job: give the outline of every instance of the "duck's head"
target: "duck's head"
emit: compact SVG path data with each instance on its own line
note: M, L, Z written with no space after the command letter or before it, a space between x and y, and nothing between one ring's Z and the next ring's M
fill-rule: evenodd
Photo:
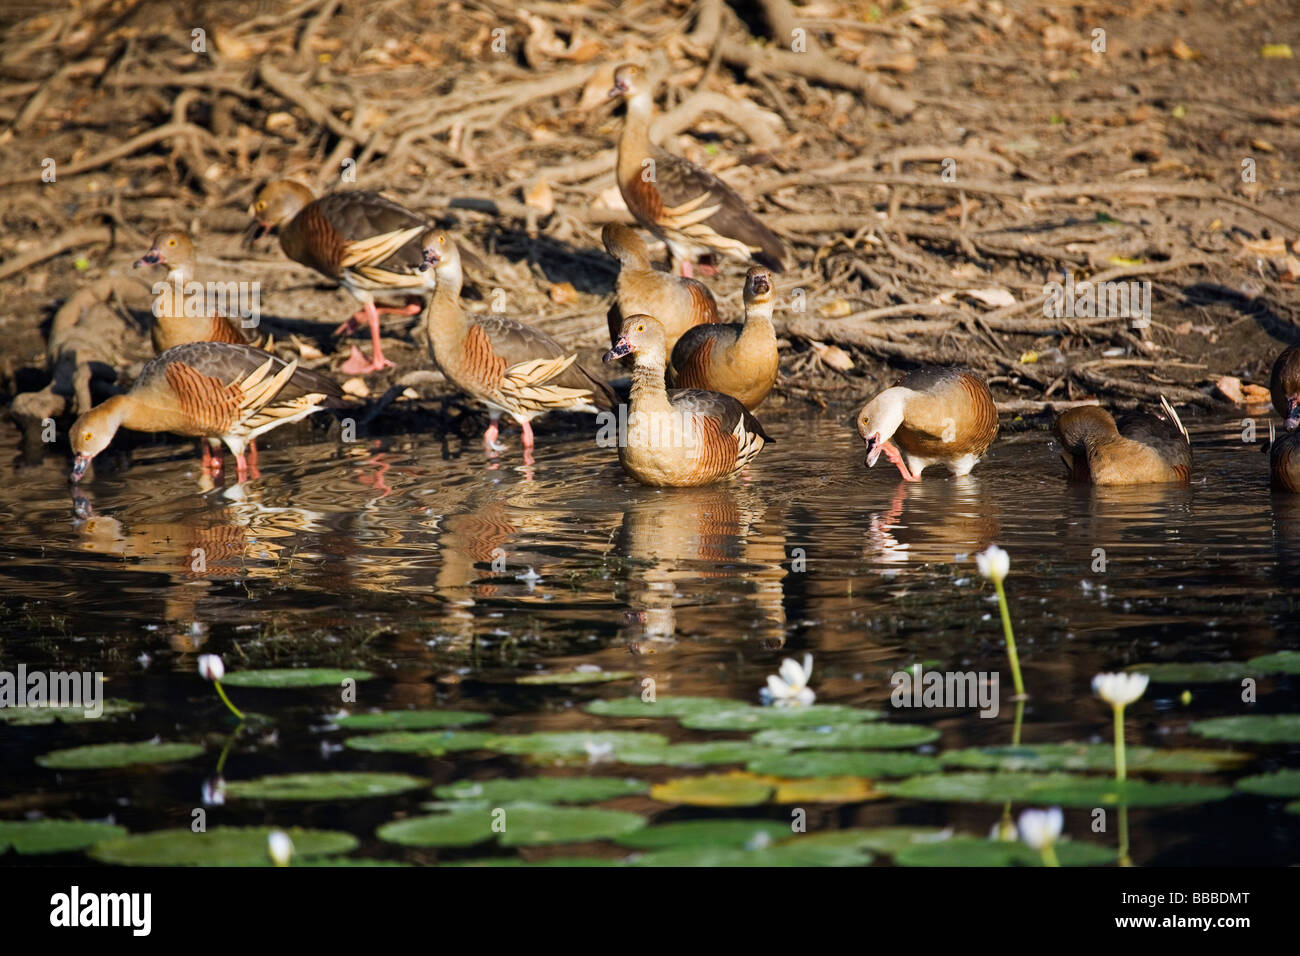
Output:
M645 72L642 68L634 64L625 64L617 67L614 73L613 84L608 94L609 98L624 97L630 98L649 88Z
M663 356L666 348L666 334L662 324L647 314L636 314L626 318L614 346L604 354L603 361L607 363L621 358L627 355Z
M276 180L267 184L257 195L248 211L253 220L245 236L246 242L253 242L274 229L292 220L303 208L314 200L315 196L309 188L293 180Z
M72 482L79 481L84 475L92 459L110 444L121 423L118 400L110 400L82 414L76 421L71 431L70 444L75 457L71 477Z
M750 267L747 273L743 294L744 303L747 309L771 304L775 296L775 292L772 273L764 267L755 265Z
M439 278L450 275L453 271L460 272L460 259L459 250L455 242L445 230L431 229L422 234L420 241L422 260L418 268L421 272L432 269Z
M153 237L149 250L139 259L134 262L133 267L138 268L144 265L166 264L170 271L186 271L192 269L196 256L194 244L190 236L185 231L168 229L159 232Z
M896 386L882 392L870 401L860 412L857 419L857 429L865 444L867 467L873 467L889 441L904 420L906 390Z

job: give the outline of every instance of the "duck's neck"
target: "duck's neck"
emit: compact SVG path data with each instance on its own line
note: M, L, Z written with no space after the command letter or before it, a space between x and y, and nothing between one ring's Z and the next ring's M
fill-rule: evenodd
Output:
M468 323L459 300L464 277L459 266L438 270L437 282L426 313L426 333L436 356L451 354L462 346L468 331Z
M169 269L163 282L165 287L157 291L156 309L155 314L160 319L181 319L187 317L186 302L186 287L194 278L193 264L188 263L177 263Z
M671 410L665 383L665 356L645 355L638 353L632 375L629 412L655 413Z
M753 343L767 342L775 340L775 331L773 323L774 302L769 301L761 303L754 303L747 307L745 321L739 341L743 347Z
M650 126L653 119L654 107L651 93L647 90L638 93L627 99L625 122L618 146L618 167L619 179L624 182L642 175L642 162L650 152Z
M122 426L136 430L150 431L141 415L141 410L128 394L111 396L93 410L95 428L111 437Z

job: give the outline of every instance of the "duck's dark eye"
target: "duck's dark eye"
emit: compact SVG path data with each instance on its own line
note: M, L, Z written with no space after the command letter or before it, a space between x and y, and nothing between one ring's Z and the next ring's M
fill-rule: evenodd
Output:
M256 204L255 208L259 211L263 211L266 206L266 202L260 199Z
M635 332L640 332L644 331L645 327L644 324L640 324L636 327Z
M88 431L83 433L83 441L89 442L93 437L93 433Z
M175 246L177 241L173 238L168 240L168 246Z

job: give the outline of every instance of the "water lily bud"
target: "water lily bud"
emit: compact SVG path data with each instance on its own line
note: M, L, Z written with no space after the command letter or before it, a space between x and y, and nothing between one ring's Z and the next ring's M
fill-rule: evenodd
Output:
M198 658L198 671L205 680L220 681L225 675L224 664L220 656L206 653Z
M1009 554L1003 549L995 545L991 545L983 552L976 554L975 559L980 575L986 579L999 583L1003 581L1009 572Z
M1149 676L1141 673L1103 673L1095 676L1092 681L1092 688L1095 693L1114 707L1123 707L1139 699L1143 694L1149 683Z
M289 836L281 830L274 830L268 836L268 854L276 866L289 866L293 852L293 845Z
M1018 822L1018 828L1021 839L1032 848L1038 850L1055 842L1060 837L1063 827L1063 812L1058 806L1047 810L1025 810L1021 815Z
M224 805L226 797L226 783L223 777L219 775L204 781L202 788L202 801L205 805L214 806Z

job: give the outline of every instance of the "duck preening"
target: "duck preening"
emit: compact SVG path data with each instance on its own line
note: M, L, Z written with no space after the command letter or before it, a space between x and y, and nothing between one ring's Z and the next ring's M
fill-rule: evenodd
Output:
M692 276L692 259L700 252L714 251L746 262L756 255L775 271L783 270L783 245L779 237L752 213L740 196L717 176L651 143L650 129L654 114L653 87L642 69L630 64L617 67L609 96L626 99L626 119L618 145L616 178L626 206L641 225L667 244L677 269L685 276Z
M452 384L489 408L490 424L484 436L484 445L497 451L498 419L504 413L520 424L526 461L530 461L534 442L531 420L552 410L596 412L613 408L616 397L606 382L592 375L576 361L576 355L543 331L499 315L466 316L459 300L463 279L460 250L445 231L428 229L421 238L422 267L436 274L437 284L424 321L432 357Z
M1300 429L1285 432L1279 439L1274 425L1270 420L1269 427L1270 484L1273 491L1292 493L1300 493Z
M672 350L669 377L675 386L717 391L735 398L752 411L765 399L776 383L779 372L779 358L777 340L772 320L775 298L774 286L771 273L761 266L750 266L744 288L745 322L702 325L687 330Z
M248 344L250 339L238 325L238 317L217 315L204 294L198 306L188 300L189 284L195 281L197 255L193 240L189 234L180 230L166 229L155 234L148 250L133 266L163 265L167 268L166 284L154 304L151 336L156 355L179 345L195 342L221 342L235 344ZM238 296L233 296L234 302L238 304Z
M1278 357L1273 366L1270 379L1270 389L1273 406L1283 421L1283 429L1289 432L1300 427L1300 348L1291 347L1284 350Z
M1192 463L1190 437L1174 409L1162 395L1160 413L1137 411L1122 416L1118 423L1108 412L1098 406L1083 406L1070 409L1061 414L1054 425L1054 432L1062 446L1061 457L1074 480L1104 486L1188 482Z
M619 261L620 269L616 284L616 301L607 314L611 347L615 344L626 316L644 314L656 316L664 327L669 352L684 333L692 327L721 322L715 298L709 289L697 280L658 271L652 265L646 245L633 228L617 223L607 223L602 230L602 241L607 252Z
M300 420L322 408L342 406L342 392L338 384L320 373L298 368L296 361L287 363L260 349L238 344L203 342L174 346L147 364L128 393L112 397L81 415L72 428L71 443L75 458L71 479L78 482L93 458L109 445L120 427L145 432L165 432L225 442L236 459L238 481L243 481L250 475L244 451L255 438L277 427Z
M627 473L638 481L651 486L693 486L706 484L738 474L770 440L757 420L734 398L714 391L666 388L666 336L663 326L650 315L632 315L625 320L616 344L604 356L606 363L633 354L635 362L627 414L618 442L620 462Z
M975 372L959 368L923 367L909 373L897 383L876 396L858 413L857 428L866 446L866 465L872 468L883 453L907 481L919 481L923 470L933 464L945 464L954 475L966 476L987 451L998 431L997 410L985 381Z

